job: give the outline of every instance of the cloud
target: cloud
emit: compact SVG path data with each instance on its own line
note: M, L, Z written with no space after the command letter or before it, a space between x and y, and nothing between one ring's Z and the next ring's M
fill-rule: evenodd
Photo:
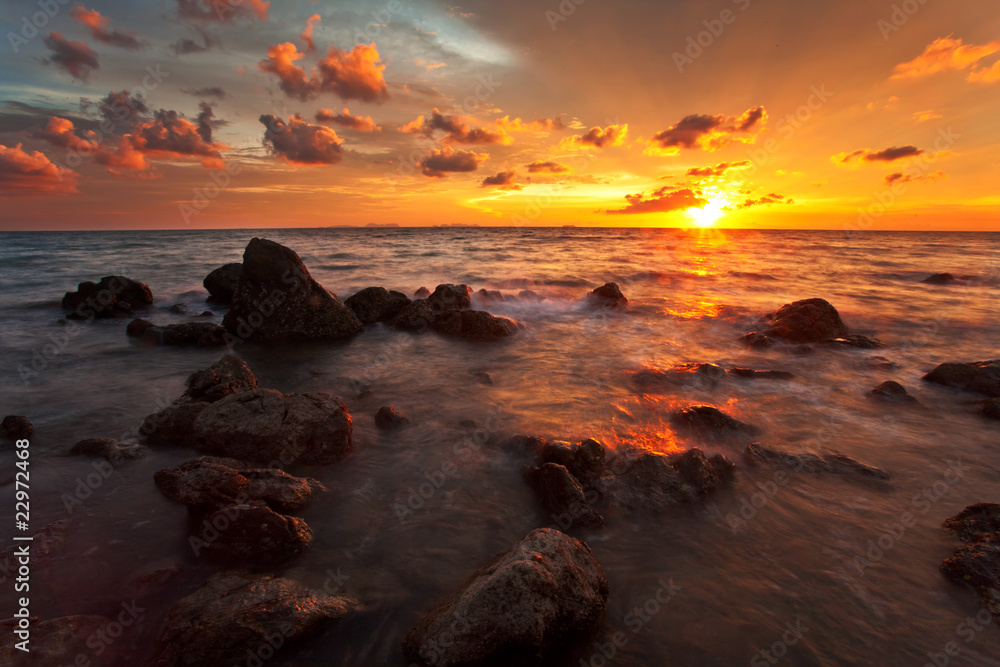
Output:
M627 202L626 208L606 211L606 214L633 214L669 212L703 207L709 203L701 191L695 189L664 186L653 191L648 197L643 193L628 195L624 196Z
M322 20L320 14L313 14L308 18L306 26L301 34L302 39L306 45L306 52L308 53L317 51L313 37L314 25Z
M704 167L695 167L689 168L686 172L686 176L703 177L715 177L723 175L727 172L736 169L740 169L751 165L749 160L734 162L723 162L714 166Z
M367 102L381 103L388 99L389 95L383 72L385 65L379 64L380 56L374 44L357 45L347 52L330 45L328 52L309 73L294 63L305 56L290 42L268 47L268 58L258 63L258 68L262 71L274 74L280 79L279 87L289 96L305 101L316 98L323 93L333 93L346 100L357 99Z
M966 80L988 83L1000 79L1000 67L995 63L992 68L974 69L979 61L1000 51L1000 39L984 45L964 44L962 39L955 39L950 36L937 39L927 46L922 54L913 60L897 65L890 79L916 79L947 71L958 71L973 68Z
M559 144L567 147L588 147L605 148L620 145L624 140L628 131L628 124L610 125L604 128L596 126L591 128L586 134L568 137Z
M197 21L216 22L222 23L234 21L241 18L254 18L262 21L267 19L270 3L265 0L177 0L179 18Z
M225 168L220 154L226 145L211 142L211 129L208 123L212 116L210 106L206 115L204 107L208 106L203 103L202 112L198 117L199 124L196 125L181 117L176 110L157 110L153 119L143 122L132 128L130 133L122 138L129 139L135 149L145 155L162 158L174 158L193 157L200 158L204 168L214 169Z
M321 109L315 113L315 120L319 122L333 123L341 126L351 128L363 132L374 132L381 131L382 128L375 123L371 116L356 116L351 114L348 108L345 107L339 114L329 109Z
M943 117L941 114L933 110L926 110L924 111L915 112L912 117L915 121L920 122L926 122L932 120L939 119Z
M195 28L199 33L201 37L201 43L189 38L180 39L169 46L176 56L197 53L205 52L218 45L216 40L202 30Z
M60 33L52 32L42 40L52 52L49 58L42 62L52 63L66 70L71 76L82 81L86 81L91 71L99 68L97 53L88 46L86 42L69 40Z
M566 173L570 171L569 167L553 161L536 161L526 165L529 173L551 173L555 174L562 173Z
M339 163L343 158L342 149L343 142L331 128L306 122L298 113L283 121L275 115L260 115L259 120L266 128L263 143L290 163L302 165L319 165Z
M150 110L142 97L134 96L127 90L112 91L104 98L98 102L98 114L113 128L122 124L129 126L149 114Z
M200 102L199 107L199 113L197 117L198 133L204 142L208 144L212 143L214 111L210 104L206 102Z
M441 149L432 149L427 156L420 160L418 164L423 174L429 177L439 178L444 177L446 172L473 172L478 168L479 164L489 158L489 154L477 153L472 151L456 150L449 147Z
M485 177L481 184L481 187L487 187L494 186L501 190L522 190L522 185L515 183L516 173L514 170L509 170L500 172L493 176Z
M524 121L520 118L511 119L508 115L497 119L493 124L497 128L506 132L547 132L567 129L561 115L553 118L544 118L538 119L528 122Z
M67 119L53 116L49 118L45 129L34 131L33 136L57 147L72 149L80 153L89 154L98 151L98 144L96 140L96 134L92 132L87 133L88 138L83 138L76 135L74 123Z
M859 149L849 153L841 153L833 156L832 158L836 163L847 164L858 160L866 162L888 162L915 157L924 154L924 150L911 145L892 147L878 151L874 151L867 149Z
M734 142L753 143L766 123L768 115L764 107L755 105L739 116L693 114L683 118L677 123L654 135L650 141L650 146L654 151L675 154L682 148L712 151L721 149Z
M884 178L884 182L888 185L892 185L896 183L906 183L924 181L933 182L947 177L943 171L939 171L932 174L923 175L915 174L908 174L901 172L896 172L888 175Z
M215 86L211 87L208 87L192 89L182 89L181 92L197 97L215 97L219 99L225 99L227 95L224 89L220 87Z
M760 197L756 199L749 197L738 203L726 208L731 209L745 209L750 207L777 204L791 204L795 201L780 194L771 193Z
M138 38L134 32L124 32L117 30L108 30L111 24L111 20L103 16L96 10L88 10L81 5L76 5L70 10L69 15L80 24L88 28L93 38L102 43L125 49L134 50L141 49L148 46Z
M37 151L30 153L23 150L21 144L10 147L0 144L0 196L48 196L78 193L77 182L79 175L74 171L58 166L42 153Z
M399 132L419 134L433 140L437 131L442 131L446 135L441 139L442 144L459 144L482 145L500 144L509 145L514 140L502 130L492 130L484 128L471 128L463 117L443 115L435 108L429 118L420 115L414 120L399 127Z

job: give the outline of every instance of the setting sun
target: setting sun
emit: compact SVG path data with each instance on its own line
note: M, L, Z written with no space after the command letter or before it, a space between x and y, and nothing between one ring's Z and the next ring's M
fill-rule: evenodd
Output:
M720 199L711 199L704 207L688 209L688 213L697 227L711 227L720 218L725 214L724 208L727 203Z

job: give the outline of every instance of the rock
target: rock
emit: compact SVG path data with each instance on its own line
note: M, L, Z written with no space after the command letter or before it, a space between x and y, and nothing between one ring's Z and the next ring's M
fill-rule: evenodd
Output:
M411 300L400 292L389 291L382 287L369 287L362 290L345 300L344 304L351 308L363 324L371 324L377 322L386 322L394 319Z
M206 311L208 310L201 312L197 317L203 318L214 317L214 313L211 311Z
M620 452L607 463L605 467L613 473L603 490L611 505L631 510L661 512L704 496L715 490L731 477L734 465L728 458L718 455L708 458L696 448L681 455L673 456L642 450L628 450Z
M553 463L566 467L574 477L584 482L588 482L598 476L603 468L606 457L606 449L603 444L594 439L588 439L577 445L562 441L554 441L546 443L541 447L541 459L543 463Z
M740 341L744 343L749 349L766 349L771 347L776 344L776 341L771 337L759 332L751 332L740 337Z
M584 639L596 630L603 615L609 591L604 571L591 554L587 545L558 531L544 528L532 531L519 544L500 554L473 575L461 589L426 615L407 635L403 644L403 652L411 662L438 667L464 667L474 665L539 665L561 647Z
M481 384L490 386L495 385L492 376L488 372L484 371L478 371L473 373L473 377Z
M34 431L32 423L26 417L18 415L9 415L4 417L0 425L0 438L13 441L24 439L30 439L33 435Z
M516 455L532 458L538 458L542 453L547 443L545 439L533 436L525 435L514 435L501 442L499 447L503 450Z
M336 339L349 337L361 332L363 326L353 311L315 281L297 254L287 247L265 239L253 238L246 248L237 289L233 296L232 306L223 319L223 324L228 331L243 340L266 341L323 338Z
M458 309L466 309L471 307L471 290L467 285L463 284L456 285L452 284L439 284L427 300L433 311L438 314Z
M485 311L467 310L456 310L438 316L433 323L434 330L444 335L453 336L475 341L488 341L513 335L523 328L521 324L507 318L493 315Z
M231 304L238 287L243 264L237 262L226 264L210 272L203 280L203 286L210 293L206 301L226 305Z
M139 338L146 342L160 346L193 346L206 347L221 346L227 344L227 330L220 324L204 322L190 322L178 324L162 325L156 325L144 319L134 319L127 327L126 334L131 337Z
M878 349L886 347L883 342L875 338L857 334L851 334L836 338L827 338L818 343L829 347L852 347L862 349Z
M614 308L625 308L628 304L628 300L622 293L619 287L616 283L610 282L602 286L595 289L589 293L588 298L594 303Z
M386 430L391 430L399 428L409 423L409 419L399 412L393 406L386 405L379 408L375 416L375 422L377 427Z
M425 299L431 295L430 291L425 287L419 287L414 294L414 297L418 299Z
M573 526L597 527L604 524L604 518L589 505L583 489L579 482L565 466L554 463L546 463L530 471L528 476L538 499L555 523L564 531Z
M79 283L77 292L67 292L62 301L62 309L75 311L66 317L69 319L80 319L126 317L131 316L133 312L147 307L153 303L153 297L149 285L121 276L105 276L98 283L88 282Z
M985 402L982 407L982 414L993 419L1000 419L1000 398L994 398Z
M79 664L78 657L94 655L93 647L100 644L103 653L100 665L114 665L120 647L110 643L98 642L99 633L107 633L108 628L115 623L112 619L94 615L64 616L43 622L39 617L30 617L30 653L26 653L15 646L21 641L14 632L19 619L11 619L0 622L0 664L12 666L21 665L36 667L60 667Z
M281 514L271 510L264 501L247 501L222 506L207 512L201 526L191 538L192 545L197 545L196 554L203 554L212 560L228 564L258 567L270 567L282 564L304 552L312 540L312 532L303 519Z
M967 507L958 514L946 520L943 525L956 534L964 542L974 542L989 537L995 533L1000 532L1000 504L992 503L977 503Z
M229 665L247 655L257 656L262 646L274 648L276 633L280 638L279 647L319 633L352 611L353 603L345 598L318 594L291 580L267 575L253 575L242 572L220 572L209 577L204 587L177 602L167 614L159 639L156 667L190 667L200 665Z
M146 417L141 427L141 431L149 444L166 446L175 445L188 445L194 423L201 411L210 404L206 402L178 402L158 412Z
M699 448L693 448L671 459L671 464L677 469L685 483L689 485L695 494L699 496L705 496L721 487L733 477L735 469L735 464L725 456L719 455L708 457Z
M782 380L792 380L798 377L794 374L786 371L770 370L759 370L735 367L727 370L728 374L747 379Z
M948 272L942 273L934 274L922 280L921 282L926 284L943 285L949 285L957 283L966 283L976 280L977 276L971 276L967 275L957 276Z
M1000 360L992 360L969 363L945 363L940 365L923 377L923 380L936 383L970 392L978 393L992 398L1000 397Z
M162 591L167 585L181 573L181 568L177 566L168 566L143 573L131 579L127 588L135 598L140 598L151 593L158 591Z
M169 312L175 314L186 314L190 312L188 306L182 303L171 305L168 309Z
M871 390L870 395L880 400L890 402L917 403L917 401L913 396L909 395L906 389L900 383L893 381L885 381L877 387Z
M900 365L883 356L876 355L869 358L867 363L870 367L882 370L898 370Z
M56 558L61 557L66 538L66 534L69 523L64 519L48 525L41 529L34 532L30 544L30 555L32 566L36 567L50 562ZM18 554L21 544L15 543L0 552L0 587L6 583L11 580L11 590L19 568Z
M295 461L306 464L328 464L344 458L352 448L352 419L341 399L326 393L300 393L286 394L270 389L254 389L250 391L230 395L207 406L199 412L191 428L189 444L207 453L251 461L288 463Z
M543 301L543 297L532 290L526 289L520 291L517 295L517 300L533 303L539 303Z
M148 456L151 452L150 448L136 443L129 443L107 438L92 438L80 441L71 449L70 454L75 455L85 455L103 458L116 467L124 463L136 460Z
M818 298L813 298L794 302L785 305L775 313L767 317L765 327L760 333L771 338L777 338L800 343L811 343L848 336L850 332L840 317L836 309L826 300ZM749 344L750 340L744 340Z
M679 431L684 431L705 437L727 437L741 435L751 436L761 434L761 429L753 425L739 421L710 406L699 405L689 407L675 412L670 415L671 424Z
M475 295L478 301L484 304L501 303L505 301L504 295L500 291L492 290L480 289Z
M1000 531L1000 505L992 503L981 503L968 507L957 515L945 521L945 526L954 532L966 544L957 550L953 556L942 563L940 567L943 574L954 581L968 584L976 590L984 607L995 615L1000 616Z
M798 454L783 452L759 443L753 443L748 445L744 453L746 460L752 464L767 464L790 468L799 472L822 473L855 474L865 477L882 480L886 480L891 477L888 473L876 467L865 464L841 454L832 454L818 455L810 453Z
M681 386L691 386L705 388L714 388L726 375L726 370L716 364L706 363L686 363L671 368L665 371L654 367L644 368L632 374L632 380L638 390L645 392L656 392Z
M398 315L389 322L389 326L400 330L418 333L422 333L430 328L437 317L426 300L417 300L402 308Z

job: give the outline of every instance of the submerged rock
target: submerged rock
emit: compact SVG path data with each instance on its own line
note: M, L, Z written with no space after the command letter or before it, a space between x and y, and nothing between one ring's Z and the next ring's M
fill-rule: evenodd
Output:
M893 381L886 381L871 390L870 395L880 400L889 402L912 403L917 403L917 399L908 394L907 390L900 383Z
M830 338L818 342L821 344L830 347L850 347L862 349L878 349L886 347L883 342L875 338L857 334L851 334L836 338Z
M203 286L210 293L206 301L227 305L232 303L233 297L238 287L243 263L235 262L226 264L210 272L203 280Z
M596 630L603 615L609 591L605 574L584 543L553 529L537 529L528 534L519 544L500 554L473 575L461 589L426 615L407 635L403 644L403 652L411 662L436 667L465 667L473 665L540 665L560 648L575 641L581 641Z
M547 443L545 439L533 436L525 435L514 435L501 442L499 447L503 450L515 455L532 458L540 457Z
M274 648L275 635L281 637L279 647L317 634L350 612L354 604L349 599L318 594L291 580L267 575L252 575L242 572L222 572L209 577L204 587L177 602L169 611L160 634L156 667L188 667L198 665L227 665L248 655L257 655L262 647Z
M545 298L534 291L529 289L520 290L516 297L518 300L533 303L541 303Z
M434 330L444 335L453 336L475 341L488 341L513 335L524 327L516 321L503 317L493 315L485 311L467 310L456 310L438 316L433 323Z
M354 312L362 323L367 325L377 322L387 322L394 318L410 303L410 299L400 292L386 290L382 287L369 287L361 290L347 299L343 302Z
M616 283L609 282L589 293L588 298L591 302L613 308L625 308L628 304L628 299L624 296L619 287Z
M1000 360L992 360L968 363L945 363L940 365L923 377L923 380L962 390L981 394L990 397L1000 397Z
M158 325L143 319L135 319L127 325L126 334L131 337L135 337L152 344L160 346L189 346L210 347L226 345L227 330L220 324L204 322L190 322L178 324Z
M230 333L243 340L266 341L323 338L337 339L349 337L361 332L363 326L353 311L315 281L297 254L289 248L269 240L252 238L244 253L239 282L229 312L224 316L223 324Z
M500 303L504 302L505 298L501 291L493 290L481 289L475 293L476 299L481 303L485 304Z
M766 335L759 332L751 332L742 336L738 339L751 349L767 349L774 346L777 341L769 336Z
M409 419L390 405L386 405L379 408L375 416L375 422L377 427L386 430L391 430L399 428L409 423Z
M945 521L944 525L955 533L965 544L956 551L954 555L943 562L940 567L943 574L954 581L969 584L979 595L982 603L993 615L1000 616L1000 505L993 503L980 503L967 507L957 515Z
M967 275L957 276L953 274L945 272L945 273L932 274L920 282L927 284L942 285L949 285L959 283L965 283L976 280L977 276L971 276Z
M794 302L785 305L775 313L767 317L765 326L759 333L770 338L776 338L799 343L811 343L848 336L850 332L837 311L829 302L819 297ZM756 346L761 346L761 341L744 336L743 339L748 345L756 341Z
M684 503L688 503L717 489L732 477L735 466L727 457L720 455L706 457L700 449L695 448L679 455L669 456L661 453L642 450L627 450L619 453L605 465L613 474L609 479L602 478L603 492L611 505L630 510L657 512L663 512Z
M129 443L107 438L92 438L80 441L71 449L70 454L94 456L103 458L116 467L124 463L143 458L151 453L150 448L136 443Z
M753 436L761 433L761 429L753 425L739 421L711 406L699 405L685 408L671 414L670 419L672 425L678 430L696 434L705 437L725 437L739 435Z
M6 415L0 423L0 439L4 439L12 441L23 439L30 439L34 433L34 429L32 424L26 417L18 415Z
M147 284L121 276L105 276L98 283L84 282L79 284L77 291L66 293L62 300L62 309L74 312L66 317L70 319L78 319L128 317L136 310L144 309L153 303L152 293Z
M30 617L30 654L18 649L16 645L21 641L14 632L18 625L18 619L0 620L0 664L13 666L20 665L35 667L61 667L65 665L92 664L79 662L78 657L93 655L93 647L101 633L106 633L109 626L115 623L112 619L95 615L79 615L62 617L44 621L37 617ZM103 649L102 664L113 664L120 647L110 643L100 642L99 646Z
M539 501L555 522L564 530L576 525L588 527L596 527L604 524L604 518L590 506L583 489L576 477L563 465L549 462L529 471L528 477Z
M190 310L187 305L182 303L178 303L169 307L168 312L175 314L189 314Z
M863 463L841 454L831 454L819 455L810 453L796 454L781 451L759 443L753 443L748 445L744 453L746 460L752 464L766 464L782 466L801 472L855 474L865 477L883 480L889 479L890 475L882 469Z
M786 371L770 370L759 370L735 367L727 370L728 374L741 378L752 379L777 380L792 380L798 377L794 374Z

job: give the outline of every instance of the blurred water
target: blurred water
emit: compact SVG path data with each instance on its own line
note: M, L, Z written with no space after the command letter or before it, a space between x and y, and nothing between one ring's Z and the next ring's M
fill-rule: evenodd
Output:
M178 578L147 600L144 620L125 637L142 665L168 605L198 587L213 569L196 559L187 545L186 511L159 496L152 473L197 455L181 446L119 469L68 514L64 500L93 469L91 461L65 454L82 437L120 437L182 391L186 375L219 359L220 351L144 347L124 336L125 321L102 321L71 328L60 322L59 299L79 282L117 273L148 283L154 292L156 323L186 320L165 310L175 302L224 314L205 302L200 280L214 267L238 259L255 234L296 249L318 281L343 298L371 284L407 292L451 281L513 293L530 287L546 300L495 304L486 309L525 322L525 333L486 345L372 327L348 342L238 348L264 385L284 391L328 391L344 397L355 420L356 454L338 466L292 470L317 477L331 489L302 513L316 534L311 549L281 572L319 589L338 569L363 611L326 634L267 662L272 665L404 665L398 646L420 615L495 554L550 520L541 513L520 474L523 465L489 444L515 431L565 439L600 438L613 447L629 442L668 452L694 445L671 431L666 416L675 406L707 402L766 429L760 441L791 449L820 445L892 471L891 484L874 486L848 478L795 474L778 486L767 469L747 469L736 448L701 446L730 455L741 466L733 488L664 517L610 514L604 530L580 533L608 573L612 594L597 645L580 646L564 664L585 664L619 630L629 639L614 655L615 664L727 665L750 662L796 622L808 629L783 659L794 665L922 665L953 640L962 649L950 664L997 664L1000 635L992 626L966 642L956 626L979 610L974 593L945 581L936 566L958 546L939 524L968 504L1000 496L1000 452L996 426L974 414L973 398L925 384L918 378L939 362L997 358L1000 234L879 232L848 236L837 232L407 228L1 234L0 239L0 413L28 415L36 427L32 464L32 528L70 518L65 557L34 571L32 612L43 617L109 612L128 598L132 578L160 567L180 566ZM886 350L819 350L813 355L744 350L735 339L763 315L790 301L816 296L830 300L853 330L876 335L890 345ZM650 396L635 392L628 372L687 362L788 370L801 377L793 382L727 381L714 388L690 386ZM606 281L618 282L632 303L629 315L610 316L583 308L579 297ZM0 451L0 538L8 545L13 521L13 454ZM870 403L865 392L888 378L902 382L923 404L919 410ZM918 517L876 563L861 570L854 563L907 510ZM682 587L674 599L639 625L629 615L670 578ZM388 402L410 415L412 427L390 434L375 431L372 414ZM933 502L919 499L959 459L964 477ZM925 286L920 279L940 271L981 276L970 286ZM735 531L725 517L739 512L767 500ZM879 369L870 362L878 354L898 363L898 370ZM358 397L359 381L372 392Z

